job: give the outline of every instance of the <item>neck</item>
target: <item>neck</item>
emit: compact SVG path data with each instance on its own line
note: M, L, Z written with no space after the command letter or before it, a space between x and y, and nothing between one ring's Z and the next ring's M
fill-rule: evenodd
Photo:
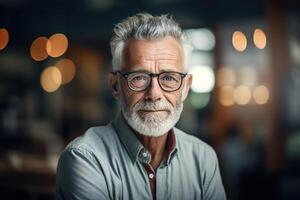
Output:
M147 136L139 133L136 133L136 135L139 140L148 151L150 152L151 156L151 163L150 161L151 166L155 169L157 168L163 159L166 145L167 139L168 134L164 134L160 136L156 137L151 136Z

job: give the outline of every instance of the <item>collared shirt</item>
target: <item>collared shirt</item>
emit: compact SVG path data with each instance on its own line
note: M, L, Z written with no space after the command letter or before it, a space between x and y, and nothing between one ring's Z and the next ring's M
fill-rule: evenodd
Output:
M214 151L211 147L195 137L191 136L176 128L173 129L174 137L174 146L157 168L156 171L147 169L151 160L151 155L142 145L124 119L120 113L117 118L106 126L90 128L83 136L77 138L68 145L62 154L59 161L57 172L55 200L93 200L108 199L115 200L119 199L130 200L156 199L158 200L179 199L190 200L188 199L222 200L226 199L219 170L217 157ZM151 183L154 183L155 191L151 190Z

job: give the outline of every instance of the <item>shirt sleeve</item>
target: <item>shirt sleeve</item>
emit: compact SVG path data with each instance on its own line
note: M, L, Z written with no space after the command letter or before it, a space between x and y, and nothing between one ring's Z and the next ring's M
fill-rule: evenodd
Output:
M226 196L222 181L222 180L219 169L218 159L216 154L214 150L213 150L210 146L206 152L205 158L206 157L205 161L204 182L204 199L207 200L226 200Z
M103 174L99 165L94 158L91 153L86 150L80 149L73 149L66 149L62 154L59 160L57 171L56 183L55 200L97 200L101 199L105 200L110 199L105 178Z

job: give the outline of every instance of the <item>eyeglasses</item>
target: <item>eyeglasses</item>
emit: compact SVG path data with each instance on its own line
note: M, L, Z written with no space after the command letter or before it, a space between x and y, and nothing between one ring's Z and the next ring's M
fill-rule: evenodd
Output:
M163 72L158 74L146 72L142 72L136 71L127 73L123 73L120 71L116 71L111 73L116 74L118 73L122 75L127 81L128 87L132 90L138 92L146 90L148 88L152 81L152 77L158 77L157 79L160 87L163 91L170 92L176 91L181 87L183 80L187 75L186 73L174 72Z

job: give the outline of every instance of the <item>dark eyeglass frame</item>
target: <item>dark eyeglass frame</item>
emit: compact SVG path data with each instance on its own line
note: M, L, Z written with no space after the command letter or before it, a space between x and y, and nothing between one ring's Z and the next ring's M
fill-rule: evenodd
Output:
M128 87L133 91L137 92L141 92L147 90L150 85L151 85L153 77L158 77L157 81L161 89L166 92L173 92L179 90L181 88L183 81L183 79L189 74L185 73L178 72L172 71L167 71L159 73L153 73L141 71L134 71L126 73L122 73L119 69L118 71L115 71L111 72L112 74L117 75L118 73L123 76L126 80ZM161 74L165 74L168 73L172 73L179 74L181 78L180 81L181 81L179 87L177 89L173 90L166 90L162 87L160 82L159 80L159 76L163 75ZM145 89L140 90L136 90L130 87L130 85L128 81L128 77L131 76L129 75L134 73L142 73L146 74L150 76L150 80L149 84L145 87Z

